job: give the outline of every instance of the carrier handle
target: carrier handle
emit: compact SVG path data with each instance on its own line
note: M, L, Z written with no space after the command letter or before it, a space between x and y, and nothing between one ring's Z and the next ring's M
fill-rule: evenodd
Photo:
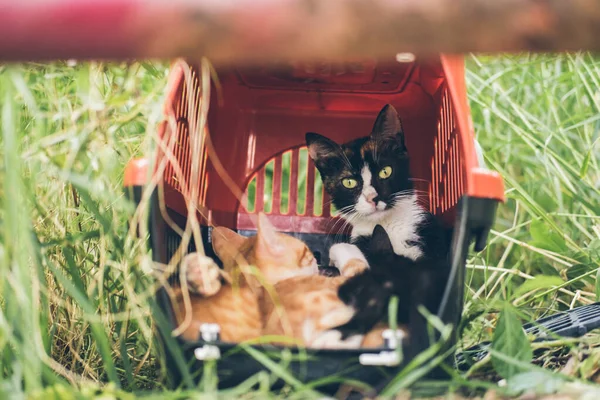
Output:
M150 162L145 158L134 158L129 161L126 166L124 172L124 179L123 184L125 192L127 198L132 201L138 206L142 197L143 190L148 180L148 174Z
M483 167L478 167L470 170L471 180L467 190L467 195L474 198L488 199L492 199L499 202L505 202L504 185L503 179L499 173L487 169Z
M125 188L134 187L138 186L141 187L145 186L148 180L148 172L150 163L147 158L134 158L129 161L126 166L124 172L124 180L123 185Z
M148 180L148 174L150 162L145 158L134 158L129 161L126 166L124 172L124 179L123 184L126 197L130 200L137 206L141 201L144 189ZM137 229L135 234L139 237L140 233Z

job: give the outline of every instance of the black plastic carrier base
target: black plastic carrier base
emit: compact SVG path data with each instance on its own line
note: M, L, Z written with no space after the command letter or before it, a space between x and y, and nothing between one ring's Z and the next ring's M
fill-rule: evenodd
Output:
M353 380L369 385L377 392L384 388L412 357L429 346L422 342L423 348L404 348L405 359L396 365L389 365L389 357L385 356L391 349L321 350L287 348L274 346L244 346L218 341L205 341L200 338L195 343L172 337L171 333L176 323L170 299L165 289L161 288L157 291L155 313L160 343L160 348L164 349L172 386L195 386L202 377L204 360L211 358L216 362L219 388L226 388L236 386L261 371L273 373L272 366L277 365L285 369L297 382L312 383L311 387L323 393L334 394L344 381ZM442 322L457 327L462 310L466 258L471 242L475 242L475 250L483 249L496 212L497 201L484 199L464 197L459 201L456 219L452 233L452 244L450 257L451 271L442 302L437 313ZM149 246L151 247L154 261L167 264L181 240L166 224L157 206L158 197L155 192L151 197ZM310 245L319 244L314 250L321 252L321 256L326 252L322 245L328 242L322 238L301 237ZM210 228L204 228L202 232L205 249L208 255L213 255L210 240ZM136 187L126 190L132 200L139 201L142 187ZM273 389L290 383L283 375L272 384ZM453 347L457 339L453 336L439 352L444 352ZM369 365L360 362L366 353L371 355ZM263 354L259 359L255 357L257 350ZM433 374L438 377L441 370L433 370ZM372 360L382 359L380 366ZM187 251L195 251L192 244ZM452 366L453 359L446 362ZM182 224L186 220L180 217Z
M283 368L296 381L291 382L282 375L271 387L275 389L294 382L313 383L311 387L323 393L334 394L344 381L359 381L372 387L375 393L384 388L410 359L406 358L398 365L364 365L360 363L361 355L370 354L376 357L392 349L319 350L286 348L275 346L245 346L217 341L209 342L200 339L195 343L172 337L171 332L176 323L169 297L163 288L157 291L156 306L154 312L158 328L158 337L164 350L172 386L194 387L200 379L204 370L203 363L197 356L211 349L217 349L216 364L220 388L229 388L237 385L261 371L271 372L273 364ZM451 273L437 316L445 323L457 326L462 311L465 264L470 243L475 241L475 250L483 250L498 202L464 197L460 201L456 220L452 234ZM537 341L551 339L558 336L569 337L579 337L596 328L600 328L600 302L547 317L524 325L525 332L535 336ZM179 245L180 239L165 223L157 205L157 195L151 196L149 242L155 262L167 263ZM490 343L486 342L467 349L446 362L463 371L487 355ZM312 238L305 235L300 238L324 253L323 243L329 244L330 238ZM202 233L205 249L208 255L214 257L210 240L210 228L204 226ZM127 195L135 202L140 202L143 187L127 188ZM402 349L405 354L415 354L424 349ZM187 252L196 251L192 241ZM448 349L455 344L453 340L444 347ZM263 357L254 357L259 351ZM248 235L252 232L240 232Z

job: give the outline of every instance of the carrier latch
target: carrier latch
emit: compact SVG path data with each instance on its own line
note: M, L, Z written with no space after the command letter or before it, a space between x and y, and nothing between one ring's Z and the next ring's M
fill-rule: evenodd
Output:
M196 358L201 361L216 360L220 359L221 355L220 350L217 346L205 344L201 347L195 349L194 354Z
M405 336L405 332L399 329L395 330L387 329L382 332L382 336L384 340L384 345L388 350L377 353L367 353L359 355L359 364L366 366L384 366L391 367L399 365L402 360L402 357L398 347L401 346L402 340Z
M204 344L203 346L195 349L194 354L196 358L201 361L214 360L220 359L221 355L219 347L211 344ZM200 329L201 339L207 343L219 341L220 327L218 324L203 323L205 324L201 324Z

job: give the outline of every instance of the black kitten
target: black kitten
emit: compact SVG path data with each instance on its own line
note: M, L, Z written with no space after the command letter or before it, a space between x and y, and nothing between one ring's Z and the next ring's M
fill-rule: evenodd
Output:
M425 318L418 312L418 306L422 305L435 315L438 310L450 272L450 264L446 258L434 258L426 257L417 261L395 254L390 238L382 226L376 225L365 252L370 269L349 279L339 290L338 294L341 300L355 308L356 314L349 322L337 328L342 334L342 339L355 334L363 334L371 330L378 322L387 320L388 305L392 296L399 297L397 320L399 324L409 324L409 341L413 345L422 340L427 340L427 324ZM412 347L423 348L419 346Z
M309 153L321 175L325 189L331 197L342 218L352 225L352 240L364 252L366 243L376 225L382 225L389 234L395 253L416 261L424 255L433 256L441 256L447 253L448 247L445 233L435 218L429 212L419 205L410 175L408 150L405 145L404 134L399 116L394 107L388 104L380 111L370 135L341 145L321 135L314 133L306 133L306 140Z

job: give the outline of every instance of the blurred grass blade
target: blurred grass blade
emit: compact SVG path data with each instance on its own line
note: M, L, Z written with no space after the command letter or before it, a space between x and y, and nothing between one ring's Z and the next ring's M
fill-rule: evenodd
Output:
M581 179L585 178L588 172L590 161L594 154L594 150L596 146L596 145L600 140L600 135L592 144L588 151L587 152L583 161L582 164L580 171L580 175L579 175Z
M387 385L381 392L382 398L387 398L395 394L404 389L408 388L416 382L425 376L442 363L455 351L454 347L447 349L446 346L451 337L453 330L451 325L444 325L439 318L428 312L423 306L418 309L426 318L428 324L439 332L439 339L431 344L430 347L424 350L412 359Z
M497 323L494 333L492 345L492 349L496 352L492 354L492 363L497 372L504 378L509 378L523 371L524 370L514 363L506 362L504 357L498 357L496 353L501 353L507 357L523 363L532 362L533 354L528 338L526 336L521 323L515 311L509 303L505 303Z
M92 335L98 346L98 349L103 360L103 367L109 379L118 385L119 381L116 369L112 357L112 353L110 343L103 324L99 321L89 321ZM56 267L47 259L46 264L56 278L66 290L82 308L84 312L91 316L96 313L96 307L89 302L85 293L80 292L77 288L64 274L60 269Z
M248 345L240 344L240 347L244 349L249 355L269 369L273 374L280 378L295 389L305 389L304 384L296 378L287 370L280 365L275 362L264 353Z
M515 292L515 297L519 297L528 292L538 289L545 289L554 287L563 284L564 282L560 277L556 276L550 276L540 275L526 281L517 288Z
M35 281L38 274L34 272L29 262L29 256L33 250L30 241L30 222L26 219L29 206L23 183L19 149L19 140L15 126L16 114L13 86L7 75L0 77L0 84L4 92L2 111L2 133L4 160L4 180L3 191L4 221L2 234L5 247L4 252L4 271L3 309L6 313L6 319L10 322L12 330L3 334L14 336L19 347L5 350L14 357L13 364L8 368L22 371L25 390L35 390L41 387L41 370L40 353L43 347L39 314L39 303L33 300L40 298L39 283Z
M154 299L150 299L150 306L152 310L152 314L160 335L160 340L156 341L165 347L163 350L169 352L174 361L178 371L170 371L174 374L181 374L183 383L187 388L195 388L194 382L190 374L183 351L176 340L172 335L172 328L169 322L159 306ZM165 361L169 360L165 355L164 360ZM167 365L167 368L172 366Z
M596 301L600 301L600 267L597 271L596 275L595 286L595 293L596 297L595 298Z

